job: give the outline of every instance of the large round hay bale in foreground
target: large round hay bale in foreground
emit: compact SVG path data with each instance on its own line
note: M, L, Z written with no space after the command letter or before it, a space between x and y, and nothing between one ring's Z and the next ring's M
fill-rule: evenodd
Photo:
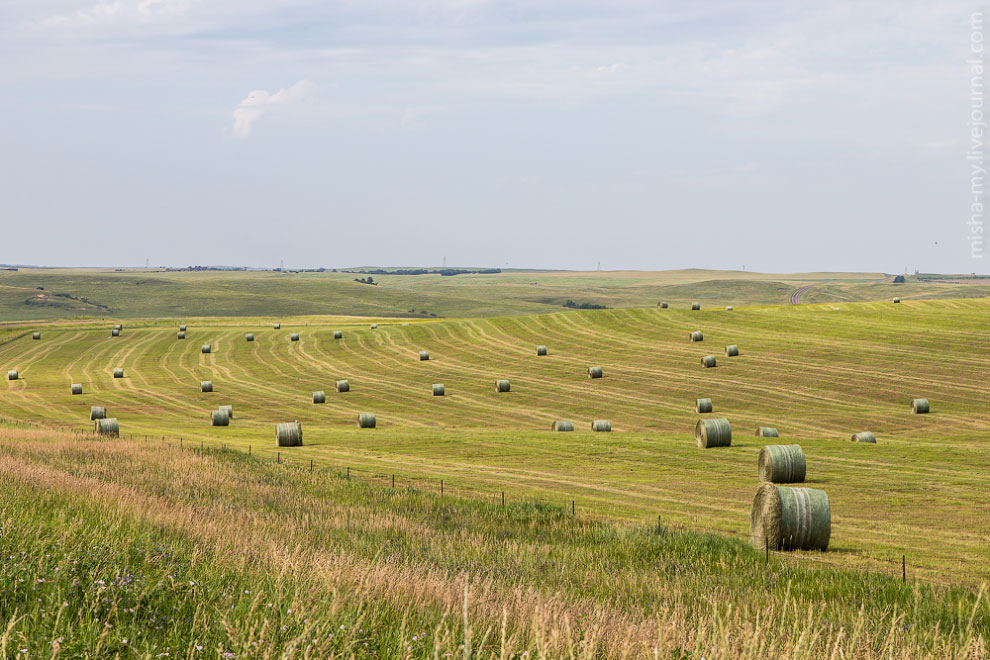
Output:
M926 414L930 412L930 405L928 400L924 398L913 399L911 407L912 413L919 414Z
M209 393L213 392L213 385L212 381L201 381L201 392L205 393Z
M187 326L185 325L180 325L179 327L179 331L181 332L185 332L187 328Z
M709 413L713 412L713 403L711 398L697 398L696 401L696 413Z
M114 368L113 373L113 378L117 379L119 378L123 378L124 376L124 372L123 368Z
M701 358L701 364L706 368L712 368L716 367L716 359L714 355L708 355Z
M101 419L105 419L107 414L106 407L102 406L91 406L91 421Z
M777 429L773 427L761 427L763 426L757 428L756 433L756 437L771 438L779 438L779 433Z
M419 357L420 361L426 361L430 359L430 355L428 351L422 350L419 353Z
M725 354L728 356L739 356L739 350L737 345L727 345L725 348Z
M572 422L568 421L560 420L555 420L552 425L552 431L561 432L569 432L574 431L574 426Z
M291 333L290 336L290 341L294 342L299 341L300 337L299 333Z
M246 342L252 342L256 339L253 333L246 333L245 338Z
M97 434L115 437L119 436L119 423L117 418L97 418L94 423L94 429Z
M695 302L691 304L691 310L696 311L700 310L701 308L699 303Z
M358 417L358 424L359 428L376 428L376 418L375 414L371 413L360 413Z
M337 330L333 332L333 338L336 340L342 339L342 331Z
M510 392L510 384L509 380L505 379L500 379L495 381L495 391L501 393Z
M313 391L312 394L312 400L314 404L326 404L326 396L325 391Z
M866 443L870 443L875 444L877 441L874 433L867 431L852 434L851 441L855 442Z
M302 437L302 427L299 421L284 423L278 423L276 426L276 436L277 446L282 447L287 447L300 446L303 444Z
M120 333L120 329L114 328L111 332L111 336L114 337L119 337Z
M667 309L669 306L667 302L659 302L657 306L658 308L663 309Z
M201 347L201 352L204 354L208 354L212 352L212 348L211 344L203 344Z
M222 410L211 411L211 426L229 426L230 418L226 411Z
M19 378L19 374L17 370L9 370L7 376L10 381L18 380Z
M775 483L799 483L805 481L806 473L806 463L804 454L800 445L768 445L763 447L760 452L758 462L758 473L761 481Z
M81 395L83 392L83 386L79 383L72 383L70 386L71 395Z
M588 367L588 377L592 379L603 378L603 368L598 366Z
M177 334L177 338L178 340L182 340L186 339L186 333L183 331L179 331Z
M536 348L536 354L539 356L546 356L547 354L547 347L544 345L538 345Z
M597 432L612 432L611 424L609 420L594 420L591 425L592 431Z
M825 491L811 488L779 486L766 482L758 488L754 501L751 516L751 542L757 549L790 550L816 550L825 551L828 547L831 529L829 500Z
M432 390L433 396L445 396L445 386L442 384L432 384Z
M699 342L703 341L703 334L700 330L696 330L691 332L689 336L691 342Z
M41 337L41 333L39 332L34 332L32 336L32 339L35 340L40 340Z
M348 380L339 380L335 382L335 387L337 392L348 392L350 388Z
M233 405L221 405L218 409L226 412L229 418L232 419L234 418Z
M696 441L699 448L726 447L731 446L731 427L728 419L724 418L700 419L696 425Z

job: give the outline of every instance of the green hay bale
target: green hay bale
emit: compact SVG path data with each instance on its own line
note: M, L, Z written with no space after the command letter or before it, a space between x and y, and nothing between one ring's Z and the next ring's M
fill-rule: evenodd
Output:
M771 438L778 438L779 434L777 429L772 427L761 427L763 426L757 428L756 433L756 437Z
M291 342L295 342L300 340L300 336L299 333L291 333L290 336L290 340Z
M81 395L83 392L83 386L79 383L71 383L70 386L70 391L71 395Z
M360 413L358 417L358 424L359 428L376 428L376 418L375 414L371 413Z
M714 355L708 355L701 358L701 364L706 368L712 368L716 367L716 359Z
M659 302L657 306L658 308L663 309L668 309L669 306L667 302Z
M94 429L97 434L115 437L119 437L119 423L117 418L99 418L94 421Z
M201 381L201 392L205 393L209 393L213 392L213 385L212 381Z
M703 334L699 329L690 333L689 337L691 342L703 342Z
M893 299L893 303L900 303L901 301L902 300L898 297L894 297Z
M737 356L739 355L739 350L737 345L729 345L725 347L725 354L730 357Z
M430 355L428 351L422 350L419 353L419 357L420 361L426 361L430 360Z
M911 407L912 413L919 414L926 414L930 412L930 404L928 400L924 398L913 399Z
M124 369L122 368L115 368L113 371L113 378L117 379L120 378L124 378Z
M592 431L597 432L612 432L611 424L609 420L594 420L591 424Z
M870 443L875 444L877 441L874 433L867 431L863 432L860 432L852 435L851 441L855 442L866 443Z
M8 373L8 380L12 381L20 379L19 378L19 374L17 370L9 370Z
M538 345L536 348L536 354L539 356L546 356L547 354L547 347L544 345Z
M588 367L588 377L591 379L597 379L603 377L603 368L598 366Z
M92 422L99 419L105 419L107 414L107 409L103 406L91 406L91 414L90 418Z
M824 490L782 486L766 483L760 486L754 499L751 517L751 542L757 549L790 550L827 550L831 532L829 499Z
M560 420L555 420L552 425L551 430L557 432L570 432L574 431L574 426L572 422L568 421Z
M276 424L276 442L278 447L289 447L300 446L303 444L302 433L302 426L300 422L294 421L295 422L281 423Z
M114 337L119 337L120 335L120 330L116 328L113 328L111 332L111 336Z
M510 391L510 384L509 380L505 379L500 379L495 381L495 391L499 393L504 393Z
M180 330L177 334L177 338L178 340L182 340L186 339L186 333Z
M255 341L255 337L253 333L246 333L245 338L246 342L253 342Z
M185 325L180 325L179 327L179 331L181 332L185 332L187 330L187 326Z
M758 460L758 473L761 481L773 483L799 483L805 481L806 473L806 463L804 454L800 445L767 445L761 449Z
M229 418L232 419L234 418L233 405L221 405L218 409L226 412Z
M711 398L697 398L696 401L696 413L709 413L713 412L713 404Z
M275 330L279 330L281 327L280 323L274 323L273 325L273 329Z
M326 404L326 395L324 391L314 391L312 394L312 400L314 404Z
M349 381L347 380L338 380L335 384L335 388L338 393L349 392L350 388Z
M701 309L701 307L699 303L695 302L691 304L691 310L693 311L697 311Z
M229 426L230 418L226 411L222 410L211 411L211 426Z
M432 387L433 396L445 396L445 386L442 384L433 384Z
M34 332L32 336L32 339L35 340L40 340L41 338L41 333L39 332Z
M700 419L696 425L696 440L698 448L728 447L731 446L731 427L728 419L724 418Z
M342 331L337 330L333 332L333 338L336 340L342 339Z
M201 352L204 354L208 354L212 352L212 348L211 344L203 344L201 347Z

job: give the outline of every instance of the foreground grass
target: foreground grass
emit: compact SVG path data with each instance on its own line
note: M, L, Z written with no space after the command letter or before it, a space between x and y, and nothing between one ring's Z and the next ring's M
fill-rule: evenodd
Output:
M527 504L500 506L401 489L395 491L350 481L337 472L309 472L225 452L181 450L156 443L100 440L53 431L0 428L0 558L0 617L6 624L1 647L3 657L205 657L214 658L395 657L696 658L984 658L990 636L990 607L983 592L898 581L881 575L801 566L760 555L741 542L722 537L610 524L596 519L571 518L565 509Z

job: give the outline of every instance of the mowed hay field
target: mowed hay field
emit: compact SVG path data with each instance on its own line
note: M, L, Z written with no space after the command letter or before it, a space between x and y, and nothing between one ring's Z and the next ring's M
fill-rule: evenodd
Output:
M110 338L111 322L41 323L9 330L0 339L0 369L17 369L21 378L0 387L0 415L8 419L88 429L90 405L105 405L125 435L182 438L275 457L274 424L298 419L304 427L304 446L278 449L282 458L395 476L399 485L414 478L444 479L448 493L495 498L504 490L510 502L536 497L563 505L573 500L581 516L650 521L747 537L760 448L767 443L801 443L808 461L808 487L826 489L831 500L832 539L828 553L794 553L844 566L899 574L901 556L906 554L911 577L976 586L989 578L990 414L987 385L990 374L989 300L909 301L898 304L887 302L716 310L656 309L587 311L504 318L400 322L349 318L281 318L281 330L272 330L272 319L192 319L126 322L120 337ZM715 417L728 417L733 427L732 448L699 450L694 442L695 398L712 397ZM210 410L233 404L235 415L229 427L210 427ZM921 396L932 402L930 415L911 415L910 401ZM877 445L851 443L849 437L860 430L876 433ZM755 438L758 425L778 428L780 441ZM376 429L356 428L360 412L376 414ZM553 420L573 421L575 433L551 433ZM612 434L589 432L594 419L611 420ZM495 393L494 380L510 379L511 392ZM702 369L700 357L715 354L718 367ZM327 404L312 404L312 391L326 391ZM604 378L588 379L588 366L602 366ZM334 392L335 380L350 381L349 393ZM727 344L739 345L739 357L725 357ZM83 395L69 395L70 382L83 384ZM179 323L187 323L186 340L175 339ZM432 396L433 383L445 384L444 397ZM704 332L701 344L688 341L692 330ZM199 391L203 380L213 381L213 393ZM123 367L125 378L113 379L114 367ZM548 356L535 355L540 344L548 346Z

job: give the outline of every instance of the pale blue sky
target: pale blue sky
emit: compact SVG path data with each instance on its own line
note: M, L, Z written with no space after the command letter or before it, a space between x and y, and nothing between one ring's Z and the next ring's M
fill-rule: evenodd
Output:
M856 2L716 2L401 0L0 0L0 262L70 265L216 264L261 266L438 265L445 255L451 265L592 269L712 267L782 272L812 270L987 272L986 261L970 259L968 141L970 16L979 6L954 3Z

